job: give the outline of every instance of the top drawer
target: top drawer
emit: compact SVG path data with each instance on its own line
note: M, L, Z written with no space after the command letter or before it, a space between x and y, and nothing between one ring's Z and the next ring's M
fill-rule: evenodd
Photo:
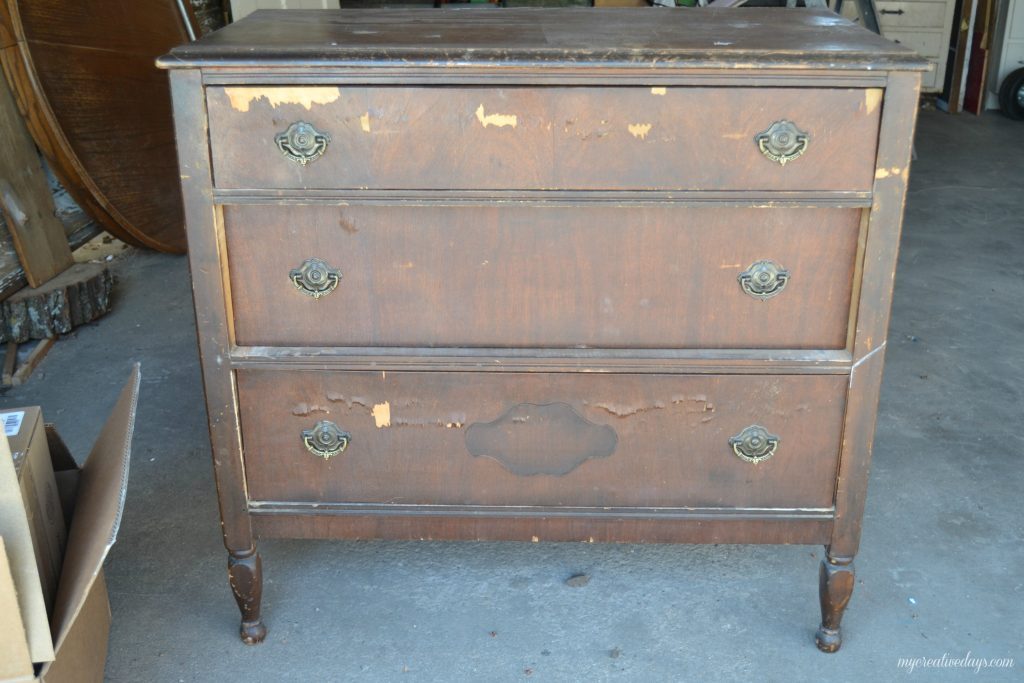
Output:
M227 189L598 190L870 191L872 185L882 89L639 87L308 87L207 87L212 159L216 186ZM787 120L797 130L771 126Z

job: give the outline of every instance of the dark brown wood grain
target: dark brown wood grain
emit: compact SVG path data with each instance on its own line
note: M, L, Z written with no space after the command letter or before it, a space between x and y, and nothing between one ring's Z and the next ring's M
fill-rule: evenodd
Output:
M261 575L253 537L828 544L821 584L823 650L836 650L860 532L918 87L923 59L822 11L742 10L690 12L404 12L258 14L159 60L173 70L199 335L225 541L241 580L233 578L247 642L264 635L258 615ZM806 153L782 166L761 156L753 136L784 117L811 135ZM272 138L299 120L331 135L326 154L302 167L281 155ZM760 302L741 292L736 274L759 259L772 259L791 272L785 290ZM322 258L343 274L336 290L316 300L294 288L288 273L308 258ZM738 458L729 439L755 423L781 439L773 456L756 464ZM345 430L317 446L311 435L333 431Z
M0 60L34 139L71 195L113 234L130 243L167 251L184 252L185 240L175 157L171 106L166 74L154 68L154 58L189 37L177 0L139 3L66 3L53 0L5 0L6 12L0 15L15 42L1 51Z
M796 88L698 88L694 87L570 88L501 87L485 89L454 87L379 87L339 86L211 87L207 89L215 183L222 188L544 189L625 190L867 190L871 187L881 92L877 89L831 89L811 92ZM763 157L753 138L779 120L790 120L810 136L806 153L784 166ZM275 144L274 137L299 120L332 137L324 156L303 166L284 157Z
M199 72L180 71L170 74L175 106L174 119L178 141L177 150L181 173L181 186L185 201L185 216L191 233L189 254L196 314L197 338L201 359L215 478L217 487L224 542L229 552L245 554L253 548L253 539L248 515L233 373L227 364L230 323L227 300L221 277L222 231L212 203L212 185L208 154L205 108Z
M236 343L248 346L489 346L845 349L861 210L637 207L480 205L451 207L401 204L392 206L228 206L224 208ZM736 276L761 259L772 259L791 273L784 290L764 301L745 294ZM343 272L336 290L315 300L295 288L288 273L315 256Z
M829 508L832 503L845 382L843 377L727 376L716 377L546 374L385 373L237 372L249 496L254 500L360 503L592 506ZM613 453L589 459L562 476L517 474L497 453L489 457L471 454L466 433L518 407L519 421L507 427L519 431L537 429L529 420L543 418L542 405L564 403L585 420L551 429L548 445L534 444L552 464L587 447L582 434L610 427L618 437ZM733 453L728 439L752 424L761 424L780 437L778 453L759 464L743 461ZM325 461L306 451L300 434L320 420L330 420L353 436L345 452Z

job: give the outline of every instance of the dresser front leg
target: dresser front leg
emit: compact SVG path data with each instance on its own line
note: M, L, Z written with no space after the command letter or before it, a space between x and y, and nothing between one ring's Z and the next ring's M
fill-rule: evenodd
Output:
M267 631L261 616L262 578L261 557L253 546L250 550L238 552L229 551L228 574L231 588L241 613L241 623L240 634L243 642L250 645L262 642L266 638Z
M840 624L845 609L850 599L853 590L855 577L852 557L834 557L826 554L826 558L822 560L819 573L819 594L822 620L815 637L817 646L821 651L829 653L836 652L842 644Z

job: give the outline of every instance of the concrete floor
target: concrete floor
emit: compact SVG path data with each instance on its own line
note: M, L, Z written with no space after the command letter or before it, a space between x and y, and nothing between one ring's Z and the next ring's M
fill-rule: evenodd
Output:
M114 263L118 279L114 312L57 344L28 383L3 395L1 405L41 404L77 454L86 454L134 361L142 361L143 383L124 522L106 568L114 617L107 672L110 681L488 681L891 680L899 676L898 657L1014 657L1015 669L981 672L984 680L1021 680L1024 663L1024 527L1019 507L1024 484L1024 400L1024 126L993 114L980 118L922 112L889 340L887 365L856 590L844 623L847 643L831 657L816 651L818 547L267 541L261 545L266 575L264 611L271 632L265 645L245 648L237 639L237 612L226 583L185 259L136 251ZM916 671L921 680L972 678L973 670ZM563 580L579 571L593 577L585 587L568 587Z

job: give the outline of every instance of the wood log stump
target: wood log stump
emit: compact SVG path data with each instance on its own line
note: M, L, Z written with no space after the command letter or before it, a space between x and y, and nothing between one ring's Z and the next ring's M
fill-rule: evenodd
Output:
M76 327L99 318L109 310L113 280L109 271L104 265L92 263L78 263L39 287L22 289L0 303L0 342L10 341L19 343L34 339L42 339L69 333Z

